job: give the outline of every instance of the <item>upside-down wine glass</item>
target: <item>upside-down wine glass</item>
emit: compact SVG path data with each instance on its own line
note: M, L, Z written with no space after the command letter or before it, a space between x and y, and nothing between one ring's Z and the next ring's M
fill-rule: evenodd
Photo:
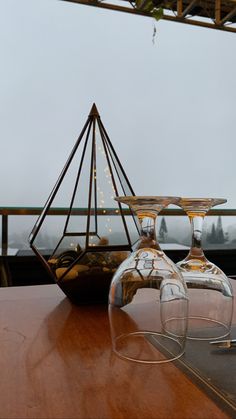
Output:
M119 267L112 279L109 295L109 317L113 350L119 357L133 361L147 363L164 363L178 358L184 353L187 327L188 307L187 287L181 274L174 263L169 259L161 249L156 239L156 218L159 212L169 204L178 202L178 198L174 197L138 196L115 197L119 202L129 205L132 211L137 215L140 225L140 239L131 254Z
M229 280L222 270L214 264L207 260L204 254L201 241L204 218L209 209L215 206L226 202L226 199L200 198L182 198L177 204L185 211L189 218L192 228L192 244L189 253L185 259L177 263L177 265L185 279L188 288L189 302L189 313L188 332L187 336L189 339L204 340L218 339L226 336L230 333L233 308L233 291Z

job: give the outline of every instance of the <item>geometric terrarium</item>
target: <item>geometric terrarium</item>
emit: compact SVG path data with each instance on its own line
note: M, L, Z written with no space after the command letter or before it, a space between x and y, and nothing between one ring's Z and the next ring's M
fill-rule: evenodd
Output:
M107 301L110 282L115 271L131 250L132 244L138 237L138 231L135 220L128 210L122 208L122 204L114 200L114 197L122 195L135 195L109 138L99 115L95 104L93 104L89 116L55 185L29 237L30 246L56 282L68 297L76 304ZM53 215L55 208L61 215Z

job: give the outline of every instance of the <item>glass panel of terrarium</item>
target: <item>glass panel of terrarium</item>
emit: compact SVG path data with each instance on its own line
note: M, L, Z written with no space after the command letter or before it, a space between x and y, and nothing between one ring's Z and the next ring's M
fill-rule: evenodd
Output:
M116 157L108 143L107 142L107 147L109 158L110 163L111 161L111 166L114 179L117 187L116 190L117 196L128 195L126 196L135 195L124 172ZM139 238L139 225L138 220L136 214L133 214L131 210L125 205L121 204L121 206L124 211L124 217L131 241L131 243L135 243Z
M89 204L90 202L93 208L93 202L92 191L94 179L94 170L91 171L91 166L93 157L92 154L92 130L91 130L88 137L78 148L76 156L70 166L70 169L73 174L73 188L69 200L68 206L69 210L67 222L65 226L65 233L67 234L82 235L80 234L86 235L87 225L87 219Z
M81 236L72 234L68 234L66 235L62 233L60 237L57 241L56 245L54 248L53 255L56 256L60 255L63 252L71 250L78 252L79 252L85 248L85 236Z
M87 223L87 212L89 181L88 175L91 161L91 140L89 144L90 130L88 130L86 135L80 142L75 150L74 155L70 155L71 161L68 160L46 204L45 209L47 209L46 216L42 213L34 227L34 231L38 231L37 235L34 241L34 246L40 250L42 241L45 241L45 236L50 234L50 246L54 247L52 254L57 254L78 245L82 248L84 247L84 241L83 237L75 239L74 235L78 235L78 232L85 232ZM55 216L49 215L49 209L58 208L65 213L61 216ZM79 201L77 194L76 205L74 202L74 196L78 188L80 188L80 192ZM71 221L71 230L68 231L67 226L70 220L73 220L73 226ZM84 180L81 186L81 176ZM63 237L68 233L68 237Z
M109 245L128 245L127 231L125 229L125 225L119 210L119 204L114 199L117 194L119 194L122 189L120 182L106 146L102 138L99 130L97 128L96 135L96 170L97 192L98 220L98 236L103 238L102 243Z
M91 169L90 174L91 176L89 192L88 197L88 212L86 230L86 246L92 246L96 245L97 241L99 240L97 222L97 197L96 193L97 185L97 181L95 155L95 142L93 145L94 149L93 150L93 160Z
M134 193L127 177L124 171L122 166L117 157L110 141L108 138L104 137L104 145L107 151L108 157L113 174L113 177L117 186L117 195L120 196L125 195L129 196L130 195L134 195ZM136 214L132 213L127 206L123 206L121 207L127 211L124 212L131 212L132 215L133 216L125 216L125 219L132 243L135 243L139 238L139 223Z
M121 187L120 194L121 195L132 195L134 194L127 178L125 174L122 166L118 159L110 142L108 139L104 139L105 145L110 158L109 160L111 161L113 166L114 166L116 178L119 179L119 183Z
M49 254L53 254L58 246L63 236L63 232L66 219L66 215L46 215L37 235L36 236L34 241L34 245L38 251L43 251Z
M60 181L59 189L58 189L51 205L55 207L64 207L69 209L73 196L78 180L78 176L81 165L84 172L85 170L87 175L87 167L88 165L86 156L89 154L90 156L91 145L86 142L86 138L83 138L79 144L76 151L65 172L63 177ZM77 208L83 208L87 206L86 195L87 197L87 190L85 184L81 189L81 193L79 205L77 205Z

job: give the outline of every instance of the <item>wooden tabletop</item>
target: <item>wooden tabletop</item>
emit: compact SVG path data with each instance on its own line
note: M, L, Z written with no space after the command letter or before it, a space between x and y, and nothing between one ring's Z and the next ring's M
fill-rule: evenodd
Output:
M0 419L18 418L47 419L53 418L68 419L175 419L222 419L231 417L223 411L173 363L158 365L144 365L121 360L112 353L107 312L107 306L74 306L64 295L57 285L42 285L40 286L1 288L0 293Z

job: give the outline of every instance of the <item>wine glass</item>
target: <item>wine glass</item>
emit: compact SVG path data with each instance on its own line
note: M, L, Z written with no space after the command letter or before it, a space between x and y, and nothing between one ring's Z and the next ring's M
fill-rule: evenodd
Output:
M226 336L230 333L233 309L233 292L231 284L229 280L222 270L214 264L207 260L204 254L201 241L204 218L209 209L217 205L225 203L226 199L200 198L181 198L177 203L188 215L192 228L192 244L189 253L185 259L177 263L177 265L185 279L188 288L189 300L189 313L188 332L187 336L189 339L204 340L218 339Z
M120 202L129 205L131 209L138 218L140 225L140 239L129 257L120 265L111 282L109 296L109 317L113 350L119 357L133 361L147 363L162 363L171 361L178 358L184 353L187 327L188 307L187 288L183 278L176 266L165 254L161 249L156 239L156 219L159 212L170 203L176 203L179 198L175 197L137 196L116 197L115 199Z

